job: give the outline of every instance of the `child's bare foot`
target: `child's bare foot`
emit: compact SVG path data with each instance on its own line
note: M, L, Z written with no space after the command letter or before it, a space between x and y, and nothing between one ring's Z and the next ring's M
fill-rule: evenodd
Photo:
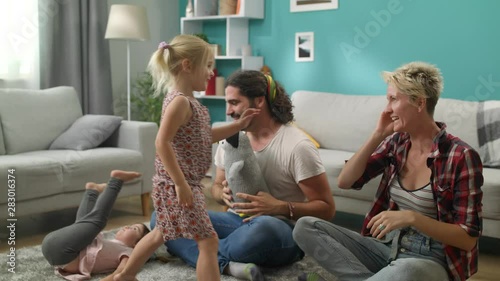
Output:
M100 193L102 193L105 188L106 188L107 184L103 183L99 184L92 182L87 182L85 186L86 189L90 189L98 191Z
M126 182L132 180L141 176L141 174L137 172L130 171L114 170L111 173L111 177L113 177L121 180L124 182Z
M136 277L131 275L126 275L122 272L114 276L113 279L115 281L138 281Z

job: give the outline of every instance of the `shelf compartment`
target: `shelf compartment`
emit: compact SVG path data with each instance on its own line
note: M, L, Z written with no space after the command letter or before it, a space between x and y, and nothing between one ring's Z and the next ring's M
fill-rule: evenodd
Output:
M239 14L235 15L220 16L216 15L210 15L210 12L214 10L212 6L213 2L212 0L206 1L208 0L194 0L194 6L195 18L203 18L210 17L208 18L225 17L243 17L259 19L264 19L264 0L241 0Z

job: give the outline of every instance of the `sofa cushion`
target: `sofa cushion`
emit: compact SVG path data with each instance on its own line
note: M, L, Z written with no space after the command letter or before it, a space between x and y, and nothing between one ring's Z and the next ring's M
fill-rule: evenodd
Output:
M483 165L491 167L500 167L500 101L492 101L479 102L478 117L477 116L478 127L479 151L483 162Z
M345 160L350 159L354 153L350 152L334 150L319 149L319 154L322 160L325 167L325 171L335 200L342 200L341 196L342 197L346 197L364 200L370 202L374 200L376 191L380 182L381 176L377 177L373 179L369 182L360 190L352 190L342 189L338 187L337 182L338 177L341 171L345 164Z
M320 148L320 144L308 133L303 129L299 127L293 122L289 124L295 127L301 131L314 145L316 148Z
M482 213L483 217L491 219L500 220L500 173L499 169L491 168L483 168L484 183L482 188L483 194L483 208Z
M301 128L304 128L311 136L317 140L322 148L354 152L358 150L370 135L374 129L378 119L386 103L386 96L369 96L347 95L306 91L296 91L292 96L292 102L294 106L295 123Z
M444 98L440 98L435 108L434 119L436 121L444 122L447 126L446 131L451 134L458 137L479 152L479 145L477 131L477 122L478 102L450 99Z
M3 184L0 184L0 205L7 202L7 172L8 169L15 169L14 175L15 177L15 197L16 201L20 201L37 198L46 197L63 192L63 169L59 162L47 157L20 154L16 155L5 155L0 157L0 182Z
M4 139L3 135L3 131L1 121L1 115L0 118L0 155L5 155L6 153Z
M111 170L117 169L124 170L134 170L142 173L142 155L139 151L119 148L106 148L102 147L83 151L65 150L50 150L29 152L22 155L50 159L61 164L63 175L63 192L79 191L83 189L86 182L90 181L97 182L107 182Z
M75 90L71 87L57 87L52 89L40 90L4 89L0 89L0 113L6 150L6 154L15 154L30 151L43 150L48 149L51 143L78 118L82 115L81 107Z
M118 116L106 115L96 115L88 114L79 118L65 131L53 141L49 148L50 150L59 149L84 150L94 148L98 146L111 136L120 125L123 118Z

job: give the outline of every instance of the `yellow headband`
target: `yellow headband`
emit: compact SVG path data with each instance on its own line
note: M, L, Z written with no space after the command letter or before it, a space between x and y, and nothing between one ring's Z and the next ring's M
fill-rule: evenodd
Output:
M276 85L273 79L270 75L265 75L265 76L267 80L267 93L270 105L274 103L276 96Z

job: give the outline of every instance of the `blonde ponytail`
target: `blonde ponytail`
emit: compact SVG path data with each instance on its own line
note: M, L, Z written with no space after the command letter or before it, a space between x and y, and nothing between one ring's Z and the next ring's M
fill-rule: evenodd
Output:
M161 42L157 50L153 54L148 64L148 68L153 80L153 86L155 90L154 95L155 96L168 92L174 84L176 77L182 70L182 61L185 59L189 60L194 68L198 68L206 65L209 59L213 57L213 51L209 44L196 36L190 35L178 35L169 43Z

